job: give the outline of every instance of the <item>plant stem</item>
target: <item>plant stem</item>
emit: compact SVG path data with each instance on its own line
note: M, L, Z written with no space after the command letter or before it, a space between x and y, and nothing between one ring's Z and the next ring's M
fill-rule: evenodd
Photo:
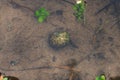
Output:
M9 1L9 2L13 7L14 8L25 8L29 10L34 13L34 10L28 7L21 5L16 2L12 0Z

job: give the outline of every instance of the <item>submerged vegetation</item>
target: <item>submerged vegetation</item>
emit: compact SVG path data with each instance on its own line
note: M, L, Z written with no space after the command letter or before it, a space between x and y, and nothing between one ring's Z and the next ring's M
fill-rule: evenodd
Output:
M103 74L99 76L97 76L95 80L106 80L106 78L104 74Z
M43 22L44 22L49 15L49 13L45 8L41 8L35 11L35 15L38 19L38 22L42 23Z
M83 18L84 20L84 16L85 6L85 1L83 0L79 0L75 3L77 4L74 4L73 9L75 12L74 14L78 21L82 20Z

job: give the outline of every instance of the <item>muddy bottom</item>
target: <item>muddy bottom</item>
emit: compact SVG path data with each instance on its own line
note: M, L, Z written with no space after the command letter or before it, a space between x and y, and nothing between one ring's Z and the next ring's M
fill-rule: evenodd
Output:
M70 80L71 75L69 68L66 69L67 64L71 59L76 61L77 64L72 68L77 75L76 80L94 80L96 76L102 73L106 75L107 79L116 80L120 80L120 78L114 78L116 76L120 76L120 54L119 56L120 48L120 29L119 25L115 23L119 16L120 15L115 16L113 6L111 6L107 9L103 10L103 11L96 15L95 14L97 11L109 3L109 0L86 0L87 2L86 9L84 17L85 17L85 21L80 22L76 20L75 16L73 15L74 11L72 8L72 4L68 2L60 0L0 0L0 72L4 73L8 76L13 76L19 78L19 80ZM71 45L65 47L59 50L55 50L49 46L48 41L49 34L55 31L61 30L61 29L66 31L70 33L71 40L77 47L76 49ZM37 22L37 20L34 15L34 11L41 7L46 8L50 13L46 21L42 23ZM69 0L70 2L75 3L75 0ZM61 69L61 66L64 66L64 68ZM109 78L112 76L113 78Z

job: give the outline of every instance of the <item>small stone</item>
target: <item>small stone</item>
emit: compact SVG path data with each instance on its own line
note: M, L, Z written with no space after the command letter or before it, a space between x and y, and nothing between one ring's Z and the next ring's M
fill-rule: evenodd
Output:
M10 65L14 66L18 63L16 61L10 61Z
M108 37L108 39L111 43L113 40L113 38L112 37Z
M54 56L53 55L52 61L55 62L56 61L56 57Z
M98 52L100 53L93 54L94 57L99 60L104 60L105 58L105 53L104 53Z
M58 15L63 15L63 11L61 10L57 10L56 13Z

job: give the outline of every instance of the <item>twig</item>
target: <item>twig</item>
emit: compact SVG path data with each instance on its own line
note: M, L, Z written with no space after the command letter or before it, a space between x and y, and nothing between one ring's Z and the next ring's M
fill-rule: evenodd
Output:
M61 0L68 3L72 5L74 5L74 3L67 0Z
M70 75L69 80L72 80L74 75L73 71Z
M80 72L80 70L75 69L68 66L53 66L53 67L61 69L64 69L69 71L73 71Z
M18 69L5 69L0 67L0 70L5 71L23 71L32 70L45 69L51 69L53 67L48 66L45 66L41 67L34 67L30 68Z
M112 5L114 5L114 8L118 8L115 6L115 2L116 3L120 2L120 0L110 0L110 3L109 3L101 9L94 14L96 15L105 9L111 6Z
M101 9L96 12L95 15L99 14L101 12L105 9L109 7L112 3L109 3Z
M56 68L68 70L70 74L69 79L69 80L73 80L76 76L74 76L76 72L81 72L79 70L75 69L73 68L75 67L65 66L53 66Z
M34 10L30 8L23 5L18 4L18 3L13 0L10 0L9 2L13 7L14 8L25 8L29 10L34 13Z

